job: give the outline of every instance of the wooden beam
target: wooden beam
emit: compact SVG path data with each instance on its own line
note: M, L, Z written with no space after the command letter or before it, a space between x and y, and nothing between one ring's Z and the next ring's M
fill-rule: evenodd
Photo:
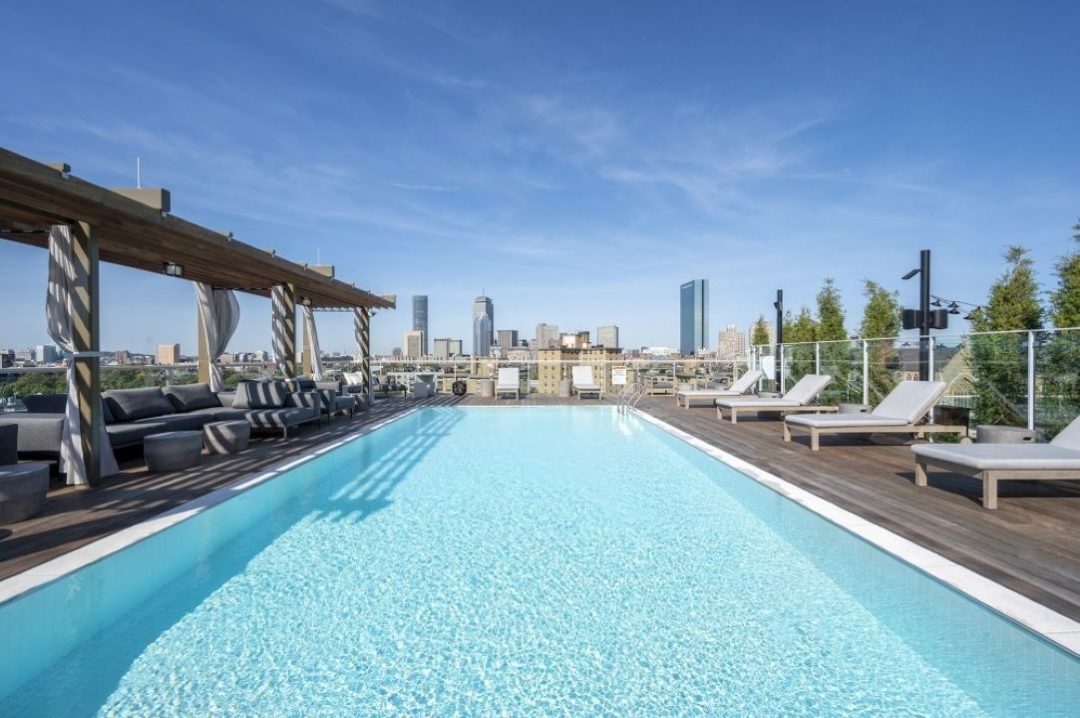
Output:
M97 352L100 348L99 313L99 255L97 229L89 223L77 223L71 227L75 274L75 288L73 306L73 344L75 352ZM100 359L96 357L75 358L75 379L79 402L81 440L88 482L92 485L99 483L101 471L101 449L102 415L100 389Z

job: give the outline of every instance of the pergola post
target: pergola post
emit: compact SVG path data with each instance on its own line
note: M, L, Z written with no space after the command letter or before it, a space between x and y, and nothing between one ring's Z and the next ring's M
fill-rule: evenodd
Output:
M205 324L202 315L197 306L197 333L198 355L198 381L201 383L210 383L210 368L211 360L209 354L209 349L206 338Z
M297 374L296 369L296 289L295 285L287 283L273 286L271 294L272 302L272 324L275 358L279 369L286 378L295 378Z
M98 352L100 339L99 322L99 245L96 227L88 223L81 222L71 226L75 287L73 302L72 333L74 353ZM71 359L75 365L75 381L78 397L82 449L88 483L92 485L99 483L101 472L101 440L102 414L100 390L100 358L95 355Z
M310 342L311 330L306 312L303 317L302 336L301 369L303 376L312 377L314 374L311 341Z
M371 310L367 307L356 307L354 311L354 332L360 357L360 372L365 389L367 405L369 409L373 402L373 392L370 357L370 326Z

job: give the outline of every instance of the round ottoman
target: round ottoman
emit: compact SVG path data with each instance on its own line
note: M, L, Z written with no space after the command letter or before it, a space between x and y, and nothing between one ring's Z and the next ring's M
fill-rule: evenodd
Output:
M165 472L182 470L196 465L200 459L203 446L203 431L171 431L148 435L143 440L144 458L149 470L155 472Z
M572 388L572 384L571 380L565 379L560 381L558 391L558 396L561 398L568 398L571 396Z
M481 379L479 382L480 396L486 398L492 398L495 396L494 392L495 382L491 379Z
M0 466L0 524L12 523L33 517L40 512L44 504L49 484L50 467L48 463L25 463Z
M220 454L229 454L239 452L247 448L249 444L251 427L246 420L227 420L204 424L203 433L205 446L211 453Z

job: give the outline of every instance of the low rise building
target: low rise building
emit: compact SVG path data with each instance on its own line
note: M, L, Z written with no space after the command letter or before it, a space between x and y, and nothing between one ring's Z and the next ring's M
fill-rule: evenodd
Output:
M537 355L538 367L538 394L557 394L561 380L571 378L571 365L588 365L593 367L593 377L607 391L611 389L610 375L611 365L620 362L622 358L620 350L616 348L598 347L589 347L585 348L563 348L539 350Z

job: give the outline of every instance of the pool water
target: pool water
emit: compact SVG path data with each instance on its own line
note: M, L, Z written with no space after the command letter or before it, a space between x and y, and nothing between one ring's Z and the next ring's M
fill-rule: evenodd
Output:
M425 408L230 500L175 529L143 563L114 555L134 583L153 565L189 559L173 578L0 700L0 716L41 716L684 715L1066 716L1080 714L1080 670L1075 659L653 426L609 408ZM96 581L66 586L65 601L94 602ZM15 642L0 651L32 650Z

